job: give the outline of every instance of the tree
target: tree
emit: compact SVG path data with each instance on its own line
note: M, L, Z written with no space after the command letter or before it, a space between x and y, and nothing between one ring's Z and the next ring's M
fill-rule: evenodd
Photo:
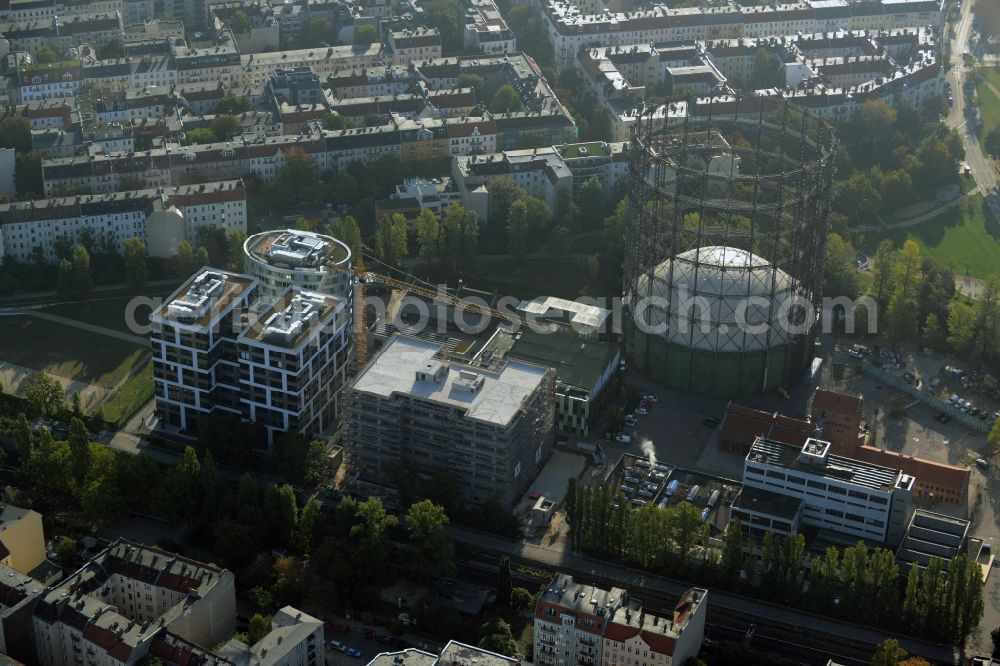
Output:
M182 240L178 245L175 257L175 261L178 276L183 277L191 275L195 269L195 262L193 249L187 240Z
M553 253L558 255L566 253L570 249L571 243L571 237L570 230L563 226L558 226L552 229L549 238L549 248Z
M70 453L68 443L54 440L48 429L43 428L39 433L28 467L29 475L34 482L48 489L64 491L69 483L69 464Z
M199 520L203 525L211 525L214 517L218 512L218 505L221 493L219 475L211 450L206 449L200 465L200 493L201 509Z
M277 169L273 185L271 190L278 205L284 206L293 205L301 205L303 201L316 201L316 192L319 188L320 182L320 176L318 167L314 159L307 155L300 149L290 149L284 152L284 164Z
M479 75L471 73L462 73L457 79L457 88L470 88L474 91L477 100L482 101L485 84L484 79Z
M303 22L301 30L300 45L304 48L313 48L325 44L329 46L337 44L337 31L334 22L329 18L322 16L313 16Z
M201 507L200 494L201 483L200 464L195 451L192 447L186 446L178 464L167 472L164 482L164 490L168 511L176 519L190 521L194 519Z
M769 88L785 88L785 83L782 62L777 56L771 55L765 48L758 48L755 53L753 66L750 81L751 90L757 90Z
M59 58L57 53L52 49L47 46L42 46L34 52L34 62L41 65L48 64L52 64L58 61Z
M231 230L226 236L226 255L227 259L225 263L228 269L234 271L242 271L244 263L243 246L247 238L246 232L241 230Z
M855 298L859 292L859 284L855 264L857 254L853 246L836 233L831 233L827 236L824 293L830 296L845 296L849 298Z
M195 270L208 266L210 262L209 254L205 246L200 246L195 250L194 257L194 262Z
M140 292L145 286L148 275L148 270L146 260L146 248L145 244L141 239L133 237L126 240L124 245L125 255L126 281L132 291L136 293Z
M726 585L730 587L738 583L743 560L743 545L742 528L739 518L729 520L724 536L724 544L721 557L721 572Z
M508 557L504 556L500 560L497 598L497 602L503 606L511 606L512 583L512 579L510 561Z
M355 45L370 45L378 40L378 35L376 27L373 25L357 25L354 29L353 40Z
M387 554L387 531L396 526L398 522L395 516L388 515L379 499L373 498L356 504L340 502L345 511L354 513L348 533L352 541L352 548L349 555L354 573L369 582L378 582L384 575L384 565Z
M965 354L972 350L975 339L975 313L972 307L960 300L955 300L951 306L948 321L948 342L958 354Z
M507 218L507 227L508 249L513 254L519 259L523 258L527 251L527 239L529 223L527 206L524 199L518 199L510 208Z
M490 228L498 228L502 231L506 230L507 221L510 208L518 199L523 198L526 194L525 190L516 184L507 176L502 176L491 181L488 185L489 202L488 207L488 219Z
M313 485L319 481L326 466L326 447L322 440L311 440L299 433L293 431L284 434L276 440L274 446L278 472L283 476L285 480L294 484L302 484Z
M452 204L444 210L439 241L443 255L451 262L453 270L468 270L474 266L478 249L479 225L475 212L467 210L457 204Z
M460 4L447 0L431 0L424 8L424 21L428 26L437 28L441 36L443 52L448 53L461 50L463 38L463 16Z
M397 213L390 216L384 216L378 222L374 241L376 253L381 261L393 267L400 267L408 252L407 229L405 219L402 215Z
M921 330L921 342L924 347L936 351L941 351L945 345L946 337L936 313L931 313L927 315Z
M219 101L211 112L216 115L237 115L249 111L251 107L249 99L243 95L236 95L232 93L228 93L223 100Z
M34 374L24 390L24 396L33 413L45 416L56 416L65 409L65 393L61 384L51 376L43 372L39 372Z
M271 620L269 616L265 616L259 613L255 613L250 619L248 632L247 636L248 640L248 645L254 645L270 632L270 628Z
M228 141L234 136L242 132L242 126L238 118L232 115L220 115L213 120L210 126L210 130L215 136L218 141Z
M872 262L872 294L881 309L886 307L893 292L893 281L894 253L892 242L886 238L877 247Z
M440 236L441 226L435 214L429 209L423 209L417 218L415 225L416 229L416 237L418 248L418 256L425 262L429 262L440 254Z
M500 617L484 624L480 629L481 637L478 644L479 648L516 659L520 658L517 642L514 638L509 624Z
M31 124L25 116L17 115L11 115L4 119L0 126L0 147L7 148L12 148L17 152L21 152L26 153L32 150Z
M124 43L118 39L112 39L107 42L97 49L97 58L100 60L105 60L120 59L125 57Z
M604 204L605 200L603 186L596 176L592 176L581 187L577 198L584 226L589 229L599 227L603 220Z
M899 662L906 658L907 654L896 639L888 639L879 644L874 654L870 663L871 666L897 666Z
M89 294L92 287L93 281L90 255L85 247L80 244L78 244L73 247L69 261L69 271L68 278L71 282L70 293L75 296L81 297ZM64 268L61 263L60 268Z
M272 601L272 596L269 590L259 586L250 589L247 593L247 598L250 602L255 612L262 613L270 609Z
M345 243L350 249L355 262L360 256L362 245L362 238L360 229L358 224L354 218L349 215L338 220L333 224L333 235L338 239Z
M70 420L70 432L68 440L71 456L71 472L78 489L82 488L83 482L90 468L91 459L90 452L91 443L90 434L82 421L75 417Z
M505 113L515 111L519 109L521 105L520 97L515 89L508 84L503 84L495 92L490 105L490 111L493 113Z
M993 127L983 140L983 145L989 155L995 159L1000 159L1000 125Z
M15 159L15 181L17 196L25 198L36 198L42 195L44 188L42 165L42 154L36 151L17 153Z
M291 485L285 484L278 486L272 483L265 488L263 508L263 516L265 532L271 537L273 543L280 546L287 546L290 542L298 521L298 508L294 490Z
M335 112L331 112L324 115L322 121L324 128L330 130L342 130L352 128L353 124L345 117Z
M322 536L325 521L322 511L322 506L316 498L310 497L306 502L300 513L296 535L296 540L303 553L311 553L313 549L319 545Z
M63 537L56 546L56 551L57 559L63 567L70 568L74 566L77 547L77 543L74 539Z
M862 172L857 172L844 181L840 181L835 189L834 204L834 209L845 215L850 225L868 224L873 220L882 203L882 199L880 194L873 185L870 177Z
M237 9L225 21L226 24L233 32L238 34L249 33L252 27L252 23L248 15L243 10Z
M14 439L20 461L23 467L29 464L34 444L34 435L25 413L21 411L16 418L14 429Z
M188 130L185 134L185 141L189 144L205 144L217 142L218 138L210 127L201 127Z
M517 612L521 612L531 607L534 598L530 591L522 587L516 587L511 592L511 596L510 607Z
M454 575L454 545L451 537L445 530L449 520L443 508L428 500L423 500L410 506L406 516L406 523L409 539L409 553L411 570L418 579L429 582L441 577Z

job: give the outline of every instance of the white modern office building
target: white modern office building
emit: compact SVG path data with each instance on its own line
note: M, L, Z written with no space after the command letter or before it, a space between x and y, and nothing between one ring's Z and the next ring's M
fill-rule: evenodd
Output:
M801 502L800 523L879 543L897 544L905 532L912 505L912 494L915 478L893 469L853 459L830 454L830 443L811 438L800 447L758 437L751 447L744 464L744 489L756 489ZM750 527L761 526L767 513L762 502L761 510L742 513L735 504L731 513ZM785 517L792 513L786 505L781 512Z

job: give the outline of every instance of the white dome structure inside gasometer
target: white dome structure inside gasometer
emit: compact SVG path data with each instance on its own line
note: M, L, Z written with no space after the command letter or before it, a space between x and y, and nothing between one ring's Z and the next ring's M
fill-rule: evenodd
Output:
M775 268L766 260L744 249L725 246L707 246L686 251L657 265L651 273L639 277L631 305L639 326L649 335L663 336L669 343L698 350L721 352L761 351L787 344L795 327L784 324L801 322L806 313L795 297L796 282L785 272Z

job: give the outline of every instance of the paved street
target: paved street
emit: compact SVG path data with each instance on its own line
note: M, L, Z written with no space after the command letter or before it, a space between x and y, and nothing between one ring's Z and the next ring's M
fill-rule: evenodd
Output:
M972 28L973 4L971 0L963 4L960 19L955 27L955 36L951 44L952 68L948 73L946 79L952 85L954 100L950 113L946 121L949 127L957 128L961 134L966 154L966 162L969 166L973 177L981 193L988 194L996 187L997 183L995 168L992 162L983 154L974 130L967 121L965 101L962 91L966 70L962 62L962 55L968 48Z

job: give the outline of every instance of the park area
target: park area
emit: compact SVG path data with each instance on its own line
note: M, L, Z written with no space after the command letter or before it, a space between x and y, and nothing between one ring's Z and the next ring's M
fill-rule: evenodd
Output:
M148 345L139 343L143 335L132 341L97 331L79 329L68 323L46 320L27 313L3 317L4 336L0 336L0 374L5 390L16 393L22 390L32 370L44 372L58 379L70 394L80 392L82 406L91 414L100 408L107 423L121 425L153 396L152 369ZM109 298L83 303L69 303L50 306L38 311L124 334L135 335L126 324L123 312L128 298ZM148 323L148 310L137 314L138 324Z
M861 247L873 249L884 239L889 239L897 249L907 240L914 240L920 247L922 255L932 259L941 266L950 267L957 276L967 275L972 277L984 279L994 275L1000 270L1000 226L986 207L982 195L973 195L958 206L915 226L884 231L866 235Z
M984 67L977 70L984 78L977 88L980 112L983 120L980 136L985 136L992 129L1000 125L1000 70Z

